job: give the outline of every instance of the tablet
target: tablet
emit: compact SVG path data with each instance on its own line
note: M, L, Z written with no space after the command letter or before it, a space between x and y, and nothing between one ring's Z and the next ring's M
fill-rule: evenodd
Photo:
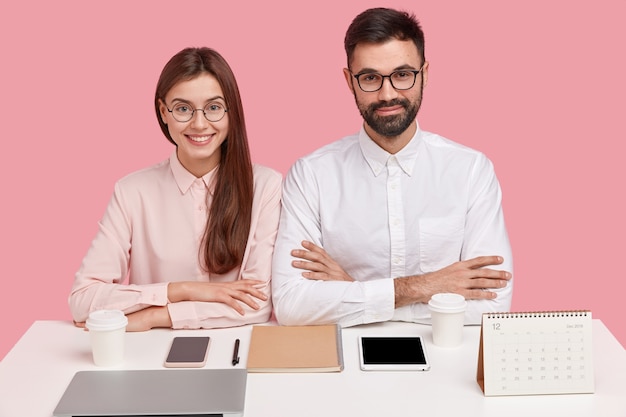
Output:
M360 365L361 369L366 371L377 370L406 370L425 371L430 369L430 365L420 336L374 336L368 335L366 336L359 336L358 340L360 356Z

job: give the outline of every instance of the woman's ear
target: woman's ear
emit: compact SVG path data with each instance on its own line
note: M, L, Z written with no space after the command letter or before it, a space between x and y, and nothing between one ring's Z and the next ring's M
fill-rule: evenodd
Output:
M160 98L159 101L159 110L162 122L167 125L167 112L168 112L167 108L164 103Z

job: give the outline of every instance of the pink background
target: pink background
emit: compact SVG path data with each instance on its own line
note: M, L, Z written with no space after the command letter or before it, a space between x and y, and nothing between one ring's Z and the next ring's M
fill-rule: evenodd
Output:
M578 1L357 1L269 2L213 1L88 2L66 1L5 2L0 7L2 151L0 238L2 263L0 359L4 356L35 319L70 319L66 300L76 271L93 237L115 181L123 175L166 158L173 149L159 131L152 106L154 88L161 68L174 53L187 46L212 46L222 53L233 67L242 91L254 160L285 173L296 158L358 129L361 122L342 75L345 59L342 44L345 31L353 17L367 7L382 5L413 10L422 22L426 35L426 54L431 66L420 118L421 127L483 151L494 162L504 193L504 208L515 258L516 286L513 301L513 310L591 309L625 346L623 267L626 204L623 195L626 166L623 160L626 61L624 55L626 3L622 0Z

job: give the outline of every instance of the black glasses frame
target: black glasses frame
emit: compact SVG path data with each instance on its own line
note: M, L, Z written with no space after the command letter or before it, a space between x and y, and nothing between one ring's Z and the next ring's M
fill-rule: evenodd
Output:
M424 64L417 70L402 69L394 71L387 75L383 75L379 73L365 72L364 73L352 74L352 75L357 81L359 88L364 92L374 92L379 91L382 87L384 83L385 78L388 78L392 87L396 90L402 91L410 89L414 87L416 80L418 74L422 72ZM414 77L413 81L410 87L404 88L398 88L394 85L392 77L394 74L400 72L408 72L413 73ZM381 78L380 86L374 90L365 90L361 85L360 77L364 75L368 75L371 74L375 74L380 76Z

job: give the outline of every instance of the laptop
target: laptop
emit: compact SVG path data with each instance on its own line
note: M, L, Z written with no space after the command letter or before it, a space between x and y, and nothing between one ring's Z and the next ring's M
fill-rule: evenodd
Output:
M83 371L76 373L64 393L53 413L54 417L74 417L78 416L101 417L109 416L128 417L149 416L153 417L176 416L220 416L239 417L243 416L247 375L247 369L155 369L151 370Z

